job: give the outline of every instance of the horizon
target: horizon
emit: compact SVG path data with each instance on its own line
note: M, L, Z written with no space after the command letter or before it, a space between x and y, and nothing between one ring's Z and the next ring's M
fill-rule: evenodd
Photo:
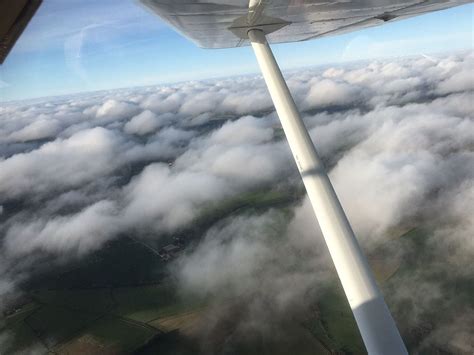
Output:
M229 79L245 78L251 76L262 76L258 69L254 72L245 73L239 74L227 75L198 79L187 79L171 82L144 84L146 85L136 85L86 91L80 91L47 96L41 96L2 101L0 97L0 103L4 104L27 103L37 103L45 100L58 99L67 99L74 96L79 96L91 94L102 94L102 93L136 89L169 87L177 85L195 82L206 82ZM367 64L371 62L382 62L390 60L395 62L418 57L428 58L431 60L435 60L434 56L445 57L448 55L460 55L467 54L474 51L474 49L462 49L452 52L436 52L429 55L424 53L416 54L410 54L400 57L380 57L364 59L357 59L345 62L312 64L282 70L283 74L286 76L292 73L307 69L322 70L332 67L339 68L346 68L360 64Z
M17 101L124 88L175 84L195 80L207 80L259 73L253 53L248 47L225 49L201 49L165 25L155 16L132 1L110 2L73 1L66 4L59 0L45 0L5 62L0 68L0 102ZM324 37L309 41L272 45L283 71L308 67L343 64L364 60L386 59L416 55L432 55L471 50L474 46L472 31L474 20L473 3L453 8L341 35ZM117 11L111 16L107 11L112 5Z

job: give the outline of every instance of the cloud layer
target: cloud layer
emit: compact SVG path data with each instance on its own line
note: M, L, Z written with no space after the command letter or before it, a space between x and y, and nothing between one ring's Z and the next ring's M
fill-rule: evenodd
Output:
M1 261L0 296L14 289L17 276L6 271L20 259L43 253L65 257L82 257L127 230L155 237L188 226L205 206L239 194L263 188L301 184L263 82L259 76L237 78L95 93L31 102L11 102L0 107L0 210ZM354 64L343 67L306 69L288 73L287 79L314 141L328 167L337 192L363 246L369 253L385 242L394 231L423 225L430 233L429 244L434 257L428 266L461 277L472 276L474 187L473 53L462 53L435 59L417 58ZM175 263L174 269L183 290L221 297L242 297L255 310L262 301L271 304L271 316L277 317L291 309L309 294L316 298L315 283L335 277L308 201L305 197L289 215L277 210L254 215L230 218L211 228L195 249ZM417 322L416 315L426 311L422 295L401 286L389 299L395 306L407 298L421 310L403 324L408 327ZM430 296L440 299L446 296L441 286L417 274L408 280L414 287L440 291ZM465 324L472 323L472 312L466 314ZM443 267L435 258L449 261ZM433 335L427 341L436 343L438 338Z

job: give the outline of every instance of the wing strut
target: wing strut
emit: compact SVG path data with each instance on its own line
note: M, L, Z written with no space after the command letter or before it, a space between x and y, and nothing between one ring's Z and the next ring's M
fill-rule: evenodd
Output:
M405 346L393 319L373 276L372 272L355 236L307 130L297 110L296 106L268 43L264 32L260 29L249 29L248 35L255 54L300 173L327 245L367 350L370 355L391 355L408 354Z

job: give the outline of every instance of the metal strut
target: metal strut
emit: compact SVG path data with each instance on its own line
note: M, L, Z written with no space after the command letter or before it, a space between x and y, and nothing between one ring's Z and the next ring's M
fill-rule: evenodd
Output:
M372 272L355 236L307 130L298 112L294 101L266 39L265 33L259 29L252 29L247 32L249 38L281 123L300 173L323 235L356 321L363 340L369 354L391 355L408 354L405 346L394 321L379 289L376 283Z

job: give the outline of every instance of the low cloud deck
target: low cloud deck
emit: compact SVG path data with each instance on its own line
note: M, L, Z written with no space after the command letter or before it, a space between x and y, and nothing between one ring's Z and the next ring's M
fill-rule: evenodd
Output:
M302 41L325 36L339 34L353 31L382 24L386 22L402 19L471 2L470 0L430 0L426 1L402 0L371 0L353 1L337 0L333 1L313 0L263 0L251 1L256 4L249 12L249 0L139 0L146 6L186 37L202 48L226 48L244 46L250 44L246 38L246 30L247 26L278 29L267 36L270 43L276 43Z

